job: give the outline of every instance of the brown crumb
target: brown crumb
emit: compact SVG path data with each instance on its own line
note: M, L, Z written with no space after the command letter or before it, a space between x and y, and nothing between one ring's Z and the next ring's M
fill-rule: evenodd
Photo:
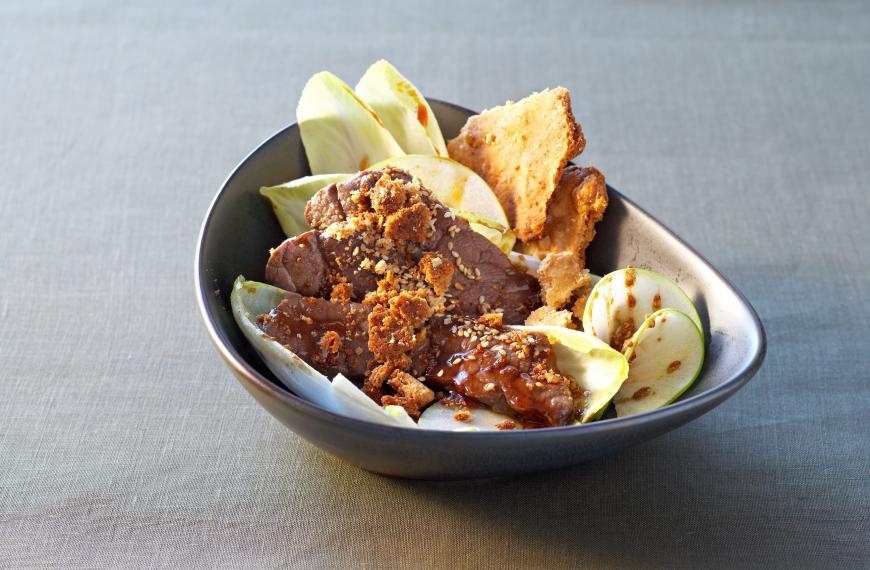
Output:
M515 422L508 420L496 424L495 427L500 430L513 430L517 428L517 424Z
M400 397L407 398L414 402L415 406L420 409L431 403L434 399L434 392L415 377L407 373L400 370L395 370L387 381L387 383Z
M542 257L548 253L564 251L575 253L581 266L585 266L585 251L595 235L595 225L602 219L608 203L608 198L604 175L593 167L579 167L570 165L562 172L558 187L547 205L547 221L540 237L518 243L519 252Z
M454 266L450 263L446 261L436 252L425 252L419 262L419 267L425 280L432 288L436 295L441 295L445 293L449 287L453 277L454 271Z
M351 283L343 282L335 285L332 289L330 296L330 300L334 302L343 303L351 301L353 297L353 287Z
M395 371L400 371L410 365L410 358L406 356L402 356L401 358L389 360L373 368L366 376L362 389L363 392L376 402L379 402L383 394L383 386Z
M336 354L340 350L342 342L340 336L336 331L328 330L323 335L320 342L320 348L325 352L331 354Z
M557 310L547 306L542 306L532 312L525 320L525 325L530 326L538 325L549 326L555 326L572 328L572 313L566 310Z
M463 422L467 422L471 421L472 417L470 412L466 410L460 410L453 415L453 419L457 421Z
M408 397L391 395L381 396L380 403L382 406L395 405L403 407L410 417L416 420L419 418L421 411L414 400Z
M375 186L380 190L371 193L371 206L375 213L383 216L387 216L396 212L405 207L409 201L410 195L408 185L402 181L398 181L392 178L388 174L384 174L379 179Z
M581 290L577 296L572 308L572 312L575 318L580 322L582 322L583 314L590 295L593 288L590 280L590 284Z
M416 346L416 340L413 327L399 319L384 305L379 304L374 306L368 317L368 324L369 332L368 345L369 349L377 360L384 361L396 358L401 356Z
M503 323L503 313L487 313L482 315L478 318L478 322L486 326L494 328L500 328Z
M549 253L541 263L538 270L538 279L541 285L542 297L546 305L555 309L561 309L567 306L576 293L591 284L588 270L582 268L575 254L568 252Z
M384 236L398 241L409 241L421 244L426 240L429 230L429 222L431 217L431 213L428 207L422 203L418 203L387 216L384 228Z
M624 346L623 345L631 339L635 331L635 324L633 318L629 318L620 325L615 331L611 333L611 339L610 343L613 348L617 350L623 351Z
M413 326L417 326L421 324L431 317L433 313L426 299L421 293L404 291L389 300L389 305L391 313L403 323Z

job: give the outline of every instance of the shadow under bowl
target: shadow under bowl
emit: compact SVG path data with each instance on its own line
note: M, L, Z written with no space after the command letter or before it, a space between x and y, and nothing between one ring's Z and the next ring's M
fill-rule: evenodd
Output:
M694 301L702 320L707 344L706 362L697 381L677 402L660 409L630 417L608 419L581 426L500 432L455 432L403 429L336 415L294 395L274 377L242 335L231 314L229 296L234 279L241 273L250 279L262 280L269 249L285 239L268 201L259 194L259 187L275 185L310 174L298 128L294 123L268 139L240 163L214 198L202 226L195 259L195 281L198 306L210 338L232 372L253 397L273 416L308 441L331 454L370 471L401 477L427 479L455 479L501 476L554 469L581 463L654 438L698 417L730 397L755 374L765 357L766 343L763 327L751 305L713 266L666 227L608 185L610 203L586 258L591 272L602 274L629 265L651 269L672 277ZM472 111L437 100L429 100L446 138L454 138Z

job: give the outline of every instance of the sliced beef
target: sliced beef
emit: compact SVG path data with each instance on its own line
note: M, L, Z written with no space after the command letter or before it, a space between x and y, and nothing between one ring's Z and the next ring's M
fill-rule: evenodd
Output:
M457 327L455 320L449 326L442 322L429 328L429 344L424 352L414 358L415 373L425 376L428 383L483 403L495 411L520 418L527 424L546 426L566 425L573 419L576 405L570 379L558 373L554 351L548 339L542 335L494 329L465 321Z
M507 331L501 325L520 323L540 304L538 280L514 268L505 254L422 188L419 182L403 171L389 168L361 173L349 181L321 189L306 205L306 220L315 229L285 241L273 251L266 268L266 281L292 292L274 311L259 318L262 329L329 377L339 373L363 383L363 391L381 405L402 405L414 418L434 397L431 387L455 392L522 420L528 425L564 425L572 419L575 405L568 378L558 373L552 347L545 336Z
M479 316L497 309L503 309L505 324L522 324L531 311L540 305L538 283L535 278L515 268L503 252L483 236L472 230L464 220L441 216L436 222L432 249L451 262L455 268L452 287L450 293L456 304L455 313Z
M452 286L448 289L449 297L454 303L452 311L460 314L481 315L496 309L503 309L507 324L521 324L531 311L540 305L538 284L536 279L516 269L500 249L475 231L427 192L422 192L419 200L431 209L433 221L431 233L420 248L406 248L398 258L385 258L387 263L410 267L416 266L426 252L436 252L454 267ZM306 219L313 228L324 231L333 224L370 211L388 214L406 205L410 198L376 187L383 171L366 171L346 182L321 189L306 206ZM375 288L378 277L373 271L359 268L366 256L358 252L353 256L356 244L352 239L343 244L326 244L329 254L325 256L332 268L354 283L355 298L359 299ZM395 180L410 182L411 177L402 171L386 171ZM374 265L381 259L372 259ZM359 197L372 196L367 200Z
M305 214L306 219L311 227L320 229L324 229L334 222L345 220L346 215L338 197L336 184L331 184L320 191L311 198L306 205Z
M318 241L318 232L310 231L297 236L289 238L272 251L265 270L266 282L291 292L296 292L308 296L323 296L327 291L328 265L321 252Z
M343 240L332 238L313 229L303 234L288 239L272 251L265 272L267 282L278 287L307 296L328 296L332 285L342 281L352 284L352 300L361 301L366 293L376 289L379 276L375 271L375 263L369 263L360 268L361 259L353 254L354 249L361 245L360 240L353 237ZM392 263L399 262L393 258Z
M340 372L350 379L362 380L366 372L367 362L373 357L368 349L368 308L358 303L338 303L315 297L306 297L292 293L270 313L259 318L259 324L264 333L275 339L330 378Z

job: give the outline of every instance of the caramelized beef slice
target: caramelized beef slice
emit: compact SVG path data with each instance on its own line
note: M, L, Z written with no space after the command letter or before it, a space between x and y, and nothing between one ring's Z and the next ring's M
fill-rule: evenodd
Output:
M259 317L259 325L265 334L273 338L330 378L339 372L351 379L362 380L365 374L367 361L373 357L368 349L368 308L358 303L338 303L319 298L306 297L291 292L270 314Z
M426 350L413 357L415 373L425 376L428 383L483 403L495 411L517 417L530 424L546 426L566 425L573 419L575 406L570 379L557 373L555 355L549 340L542 335L495 329L465 324L457 327L455 319L431 326Z

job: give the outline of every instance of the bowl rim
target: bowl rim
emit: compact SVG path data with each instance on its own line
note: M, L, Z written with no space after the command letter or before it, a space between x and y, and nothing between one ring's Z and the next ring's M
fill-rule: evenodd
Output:
M653 220L669 236L680 244L699 262L715 275L737 296L747 309L758 340L757 348L751 359L716 386L700 393L653 410L626 417L605 419L578 426L574 425L540 428L532 430L510 430L467 432L419 429L377 423L331 412L298 396L262 375L232 346L209 312L206 300L215 290L202 278L205 270L202 254L205 240L217 205L224 192L248 161L254 157L261 149L279 139L296 126L295 122L280 129L265 139L251 151L234 167L210 202L198 234L194 262L194 282L198 311L211 340L223 360L246 386L290 406L296 412L317 417L321 420L344 423L351 427L386 436L452 438L464 441L514 437L539 437L543 435L558 437L633 428L646 423L680 415L727 398L754 376L762 365L767 351L766 331L754 308L742 292L735 286L703 256L654 216L644 210L632 200L608 184L606 190L617 194L627 205ZM468 114L476 112L456 104L428 97L428 101Z

